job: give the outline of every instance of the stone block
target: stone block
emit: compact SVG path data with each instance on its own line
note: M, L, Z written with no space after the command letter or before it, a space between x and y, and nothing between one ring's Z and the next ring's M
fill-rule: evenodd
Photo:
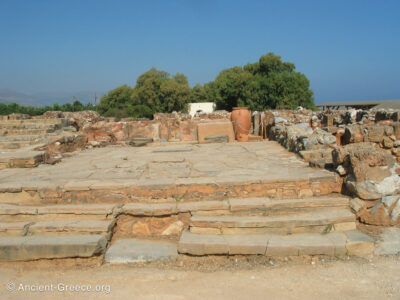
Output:
M229 248L228 244L225 239L222 235L193 234L185 230L182 235L178 244L178 253L184 253L194 255L207 255L218 254L220 255L225 254L225 255L229 254Z
M105 263L115 264L132 263L153 261L156 260L170 260L174 258L178 255L177 248L176 244L168 241L141 240L135 239L122 239L115 241L107 251L105 255Z
M213 135L217 135L224 134L228 135L229 139L229 142L233 142L235 139L232 123L228 121L226 122L215 122L199 123L198 126L198 139L199 143L205 143L207 142L205 138L208 136Z
M286 256L309 255L322 255L335 256L335 245L326 235L314 234L293 234L295 235L283 236L272 236L269 240L266 253L267 256Z
M224 237L228 245L229 249L229 255L265 255L267 248L268 240L268 236L262 235L231 235Z
M385 228L382 234L381 234L376 246L374 253L378 255L395 255L400 253L400 228L396 228L392 227L393 228Z
M221 210L225 210L229 209L229 204L225 201L199 201L195 202L181 202L177 203L177 210L180 212L187 212L206 211Z
M353 230L345 233L347 238L346 248L348 252L349 255L353 255L362 257L366 257L374 253L374 241L372 238L365 234L357 230Z
M107 243L107 239L101 235L73 235L69 236L36 236L14 237L5 237L0 238L0 260L17 261L44 259L64 258L75 257L90 257L101 253L105 250Z

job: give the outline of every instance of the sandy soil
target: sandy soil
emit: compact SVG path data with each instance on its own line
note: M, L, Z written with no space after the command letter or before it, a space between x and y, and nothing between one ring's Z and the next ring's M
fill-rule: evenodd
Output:
M400 261L398 255L389 257L376 257L370 260L358 259L329 260L325 258L305 258L274 260L256 257L212 257L208 259L184 257L172 263L153 263L140 265L100 266L98 260L75 262L77 261L47 261L28 263L0 263L0 299L175 299L400 299ZM91 286L92 291L63 291L71 288L66 286ZM46 291L28 291L27 289L40 289L40 285Z

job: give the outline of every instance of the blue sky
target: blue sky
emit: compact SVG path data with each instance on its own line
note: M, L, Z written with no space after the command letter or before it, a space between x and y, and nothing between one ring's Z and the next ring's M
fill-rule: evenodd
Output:
M154 66L173 74L180 72L188 76L190 84L203 83L213 80L222 69L257 61L260 56L269 52L280 55L284 60L295 63L297 71L304 73L310 79L316 102L356 100L400 99L400 1L383 0L379 1L324 1L207 1L173 1L57 0L41 1L0 0L0 88L7 88L26 93L78 91L107 91L122 84L134 85L136 77Z

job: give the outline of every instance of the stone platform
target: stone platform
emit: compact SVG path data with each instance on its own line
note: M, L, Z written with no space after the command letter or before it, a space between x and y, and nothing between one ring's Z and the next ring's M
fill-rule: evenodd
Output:
M215 200L238 197L300 198L324 195L341 192L341 179L329 171L310 168L307 164L275 142L250 142L245 143L178 145L153 146L138 148L118 146L76 152L55 166L43 165L33 169L5 169L0 171L0 203L31 205L54 204L152 202Z

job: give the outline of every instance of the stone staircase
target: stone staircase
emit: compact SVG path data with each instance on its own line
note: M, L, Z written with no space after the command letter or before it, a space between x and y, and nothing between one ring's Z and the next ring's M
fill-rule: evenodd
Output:
M89 205L63 205L41 206L23 206L4 204L0 204L0 260L30 260L48 258L89 257L104 253L107 245L112 236L113 230L116 220L114 213L117 205L99 205L95 204Z
M109 252L105 256L106 260L123 262L134 251L137 258L148 255L147 250L157 247L160 256L165 254L162 249L168 249L168 258L174 253L193 255L261 255L272 256L317 255L340 256L347 254L366 255L373 251L373 241L356 230L355 216L350 210L348 204L349 199L341 195L333 194L324 196L299 199L238 198L211 201L109 204L62 204L31 206L0 203L0 260L10 260L17 261L43 259L99 256ZM183 223L183 233L170 231L171 235L159 235L137 236L132 232L130 236L120 235L130 221L140 219L139 226L160 226L156 223L164 218L166 227L176 229L175 223ZM131 249L131 245L141 245L136 249ZM149 243L142 241L151 237ZM166 245L165 236L170 240ZM175 246L170 242L176 239Z
M25 167L29 168L34 167L45 160L45 152L37 150L38 147L44 146L50 141L59 136L65 131L72 131L75 129L71 127L70 128L68 119L24 119L20 120L0 120L0 170L6 168Z
M327 197L315 197L307 199L297 199L273 200L264 198L230 199L228 208L221 210L192 213L189 228L183 232L178 244L178 251L183 254L196 255L249 255L254 254L270 256L317 255L340 256L347 254L366 255L360 247L368 238L356 230L355 215L350 211L347 198L340 195L331 195ZM367 252L371 250L371 244L369 239Z
M22 120L0 120L0 149L17 149L42 142L49 136L56 134L56 131L69 126L69 119L26 119Z

